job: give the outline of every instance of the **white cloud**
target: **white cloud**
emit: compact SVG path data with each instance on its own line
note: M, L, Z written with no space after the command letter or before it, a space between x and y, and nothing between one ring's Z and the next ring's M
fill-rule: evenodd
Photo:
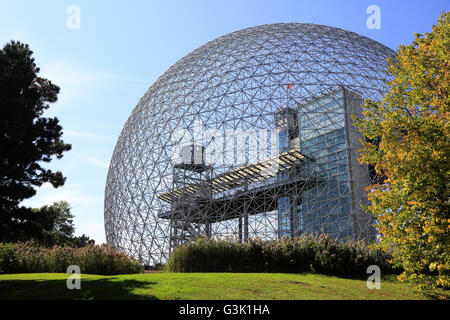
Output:
M89 157L91 158L87 158L86 160L98 167L106 169L108 169L109 165L109 163L104 161L93 158Z
M141 83L145 84L149 82L148 81L143 79L132 77L122 75L106 73L97 73L98 78L105 80L112 80L129 82L136 83Z
M55 61L41 68L40 76L50 79L54 84L58 85L61 89L56 106L59 105L63 105L75 101L80 97L85 95L90 90L100 84L94 73L72 62L64 61Z
M81 137L85 138L102 139L107 139L111 140L115 138L111 136L110 136L92 133L86 132L82 132L74 130L64 130L64 136Z
M54 202L63 201L67 201L72 207L79 206L89 206L101 204L103 203L103 198L91 196L84 194L81 190L82 187L78 185L68 184L58 188L54 188L50 183L44 183L38 190L36 195L32 198L23 201L22 203L24 206L28 206L37 208L45 205L49 205Z
M147 80L137 78L123 75L107 73L86 67L76 62L68 60L58 60L50 63L41 68L40 76L50 79L54 84L58 85L61 89L58 99L57 105L63 105L75 101L81 97L86 97L88 92L95 92L94 88L101 86L108 86L108 82L113 81L121 81L137 83L148 83Z

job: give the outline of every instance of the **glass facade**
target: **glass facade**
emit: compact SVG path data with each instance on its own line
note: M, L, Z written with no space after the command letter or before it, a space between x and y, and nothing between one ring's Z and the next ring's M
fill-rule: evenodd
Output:
M291 234L291 200L289 196L278 197L278 227L279 237L288 236ZM290 148L289 139L290 141L289 128L286 127L279 131L278 135L278 139L279 153L287 152ZM277 177L278 181L288 178L285 173L279 173Z
M279 237L289 236L291 233L291 221L290 217L291 207L291 200L289 196L285 196L287 197L280 197L278 200L278 217L279 233Z
M278 229L279 237L308 233L327 233L335 237L343 239L354 238L359 229L355 222L361 212L359 205L361 201L361 191L365 186L360 177L351 177L351 168L360 175L364 171L368 171L356 163L354 153L352 160L350 155L357 149L356 143L358 136L349 119L355 105L360 106L360 97L343 89L300 106L295 114L296 120L289 123L294 123L296 133L292 134L292 127L286 126L279 126L278 139L280 153L299 147L301 153L312 160L303 164L300 175L313 183L301 188L292 188L288 194L278 196ZM278 173L278 181L290 179L300 172ZM292 143L296 137L299 143Z
M344 91L340 90L330 95L299 107L299 113L300 149L303 154L312 158L316 162L308 162L307 172L318 177L317 185L302 192L300 203L298 207L300 216L299 220L302 224L300 229L308 233L317 233L324 232L340 238L353 237L353 220L351 216L351 198L348 153L348 146L346 134L346 122Z

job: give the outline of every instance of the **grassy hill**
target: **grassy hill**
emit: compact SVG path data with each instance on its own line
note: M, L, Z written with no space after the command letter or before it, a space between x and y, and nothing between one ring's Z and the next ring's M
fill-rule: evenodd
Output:
M66 281L69 275L60 273L14 274L0 275L0 299L204 299L209 300L232 299L242 300L263 299L411 299L450 299L450 292L444 290L422 291L414 289L411 285L399 282L393 276L381 280L381 290L368 290L365 281L339 278L315 274L265 274L209 273L172 273L163 272L112 276L81 275L81 290L67 290Z

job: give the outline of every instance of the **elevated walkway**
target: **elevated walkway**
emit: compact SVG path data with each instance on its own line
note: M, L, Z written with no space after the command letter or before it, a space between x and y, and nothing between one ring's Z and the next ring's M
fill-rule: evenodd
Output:
M309 177L304 171L302 163L314 160L305 156L296 150L291 150L270 158L237 168L200 183L191 184L181 188L156 195L160 199L171 204L171 210L160 214L159 218L170 219L187 219L194 223L212 223L241 217L244 213L251 215L277 210L279 197L298 195L317 184L319 179L313 177Z

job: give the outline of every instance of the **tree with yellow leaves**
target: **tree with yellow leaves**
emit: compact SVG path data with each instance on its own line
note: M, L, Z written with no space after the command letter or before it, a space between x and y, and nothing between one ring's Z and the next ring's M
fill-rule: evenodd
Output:
M417 34L412 44L407 46L401 45L398 50L395 59L390 62L389 72L393 78L389 85L389 91L381 102L365 101L363 105L363 118L357 121L357 126L366 138L363 144L360 161L365 164L374 165L380 180L368 188L370 205L363 209L377 218L381 246L392 251L395 264L403 267L405 271L400 276L400 280L416 280L423 286L450 286L450 193L449 189L450 155L450 13L443 12L431 33ZM427 274L437 274L437 280L429 281Z

